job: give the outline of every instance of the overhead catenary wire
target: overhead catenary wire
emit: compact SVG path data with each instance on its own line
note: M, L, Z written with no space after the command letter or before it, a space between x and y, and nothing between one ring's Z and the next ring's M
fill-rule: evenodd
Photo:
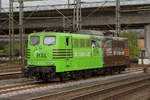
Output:
M103 6L98 7L93 11L86 16L85 19L89 17L98 11L102 8L104 8L104 6L107 2L108 4L108 1L106 1L101 5ZM110 29L114 30L114 28L109 25L107 25Z
M64 19L65 17L70 23L71 25L72 23L72 21L61 12L61 11L54 7L56 11L62 15ZM102 7L104 7L105 3L107 3L107 1L105 1L103 5L100 7L99 7L88 15L87 17L88 17L97 11ZM31 16L33 16L31 15L35 13L33 13L34 11L25 19L27 19ZM109 28L113 29L111 26L107 25ZM37 6L37 10L38 8L40 6ZM50 6L52 5L48 5L46 6ZM46 3L48 2L43 1ZM36 10L35 9L35 11L36 11Z
M118 36L119 38L120 34L120 26L121 28L120 21L120 0L116 0L116 12L115 10L116 14L116 22L115 20L116 24L116 28L115 26L116 32L116 36Z
M56 0L56 1L47 1L52 3L53 2L59 1L62 2L63 0ZM101 7L98 7L99 8L93 11L93 13L96 12L96 10L100 9ZM113 29L110 25L107 25L109 28ZM102 0L106 2L108 2L108 0ZM105 4L101 6L104 7ZM47 4L47 2L46 1L44 1ZM31 15L28 16L32 16L33 13ZM70 19L66 17L65 18ZM58 11L58 9L56 9ZM61 13L61 15L63 14ZM88 15L89 17L90 15ZM36 6L39 7L39 6ZM50 6L50 5L49 5ZM38 8L37 8L38 9ZM60 11L59 11L60 12ZM63 16L64 17L64 16ZM28 18L27 18L28 19Z
M62 15L63 18L67 19L70 23L71 25L72 23L71 19L67 16L66 16L57 8L54 9L58 12L58 13ZM88 15L87 17L89 17L99 10L100 8L104 8L104 6L108 1L109 0L105 1L103 5L102 6L97 8ZM33 11L26 19L30 18L34 13L35 11ZM106 25L111 29L113 29L110 25ZM11 18L15 21L13 22L19 23L16 21L14 20L16 19ZM38 10L39 6L37 6L36 12ZM60 0L56 0L58 1ZM52 2L54 2L53 0ZM63 0L61 0L61 1L62 1ZM47 5L47 2L46 3ZM49 6L50 6L50 5L49 4Z

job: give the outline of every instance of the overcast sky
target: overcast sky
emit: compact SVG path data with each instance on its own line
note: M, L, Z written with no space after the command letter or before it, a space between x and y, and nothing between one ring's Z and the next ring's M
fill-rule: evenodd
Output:
M25 5L28 5L28 6L37 6L38 5L66 4L67 3L67 0L44 0L44 1L39 1L35 3L35 0L34 3L32 2L32 3L30 2L26 2ZM9 0L2 0L2 7L8 7L9 4ZM93 1L106 1L106 0L82 0L82 1L93 2ZM70 0L72 2L73 0ZM17 6L17 3L16 6ZM108 1L108 0L107 0Z

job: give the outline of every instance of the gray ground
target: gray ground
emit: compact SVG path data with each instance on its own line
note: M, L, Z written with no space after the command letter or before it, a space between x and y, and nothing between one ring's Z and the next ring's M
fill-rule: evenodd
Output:
M32 79L24 78L18 78L20 79L15 79L1 80L0 83L0 87L4 87L10 85L19 84L20 82L20 84L28 82L32 82L33 80Z

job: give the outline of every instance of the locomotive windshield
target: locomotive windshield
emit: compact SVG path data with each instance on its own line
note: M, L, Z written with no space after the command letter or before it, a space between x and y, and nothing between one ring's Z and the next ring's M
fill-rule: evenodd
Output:
M47 45L51 45L55 44L56 40L56 37L54 37L46 36L44 39L44 44Z
M39 44L40 40L40 37L38 36L32 36L30 40L30 44L32 45L36 45Z

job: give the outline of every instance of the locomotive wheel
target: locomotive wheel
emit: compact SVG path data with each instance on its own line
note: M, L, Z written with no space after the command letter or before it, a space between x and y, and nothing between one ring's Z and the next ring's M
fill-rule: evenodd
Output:
M60 77L59 78L61 79L59 80L63 82L69 80L70 78L69 77L69 73L60 73Z
M44 82L48 82L49 79L47 74L42 74L42 79Z
M105 68L104 71L104 75L110 75L110 69L109 68Z
M88 78L88 71L84 70L83 73L83 78Z
M118 68L118 73L121 74L121 68Z
M110 68L110 74L113 75L114 73L113 67L111 70Z
M80 78L80 73L78 72L72 72L71 75L72 79L77 80L81 79Z

